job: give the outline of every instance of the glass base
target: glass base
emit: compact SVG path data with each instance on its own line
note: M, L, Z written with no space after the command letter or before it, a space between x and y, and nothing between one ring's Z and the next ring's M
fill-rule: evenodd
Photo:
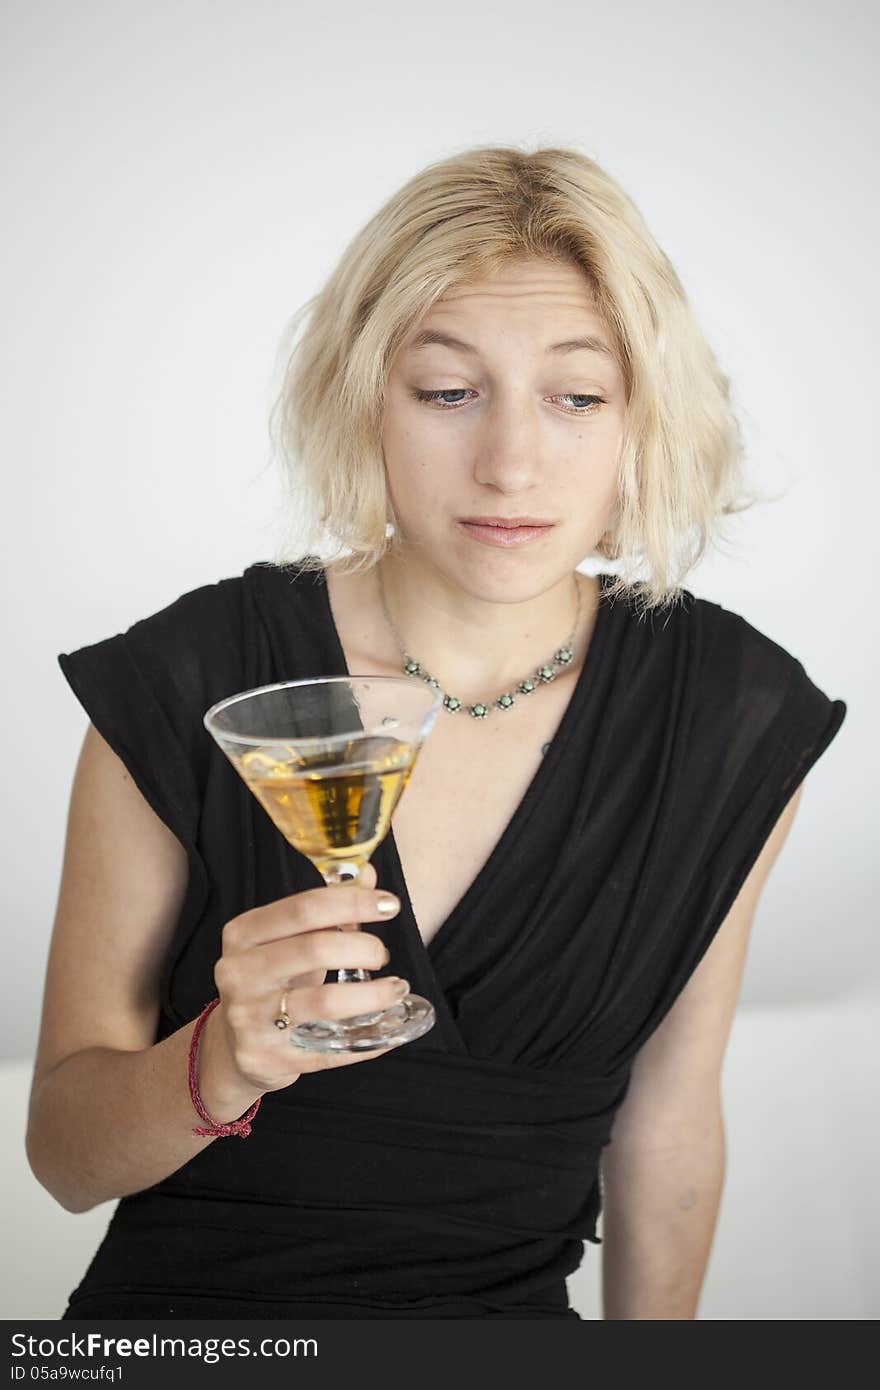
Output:
M335 1021L319 1021L295 1025L290 1029L288 1034L291 1044L298 1049L316 1052L356 1052L377 1050L409 1042L429 1031L436 1021L435 1011L430 1002L421 996L410 994L399 1003L379 1012Z

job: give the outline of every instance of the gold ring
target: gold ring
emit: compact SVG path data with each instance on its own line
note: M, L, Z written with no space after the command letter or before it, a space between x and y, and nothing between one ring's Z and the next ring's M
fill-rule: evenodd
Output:
M286 1009L287 992L285 991L281 997L281 1001L278 1015L274 1021L275 1026L280 1030L286 1030L290 1025L290 1019Z

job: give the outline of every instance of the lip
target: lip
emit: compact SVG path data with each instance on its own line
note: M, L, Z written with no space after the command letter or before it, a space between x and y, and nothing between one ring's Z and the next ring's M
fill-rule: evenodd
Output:
M552 525L553 523L531 515L514 516L510 517L491 515L479 515L460 519L462 523L485 526L493 526L509 528L532 527L544 527Z
M480 543L509 548L529 544L546 535L552 529L553 523L510 525L508 521L503 525L472 522L462 520L457 523L465 533Z

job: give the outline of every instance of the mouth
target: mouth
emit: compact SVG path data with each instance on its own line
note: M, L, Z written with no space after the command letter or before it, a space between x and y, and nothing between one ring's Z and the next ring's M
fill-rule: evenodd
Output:
M532 518L477 518L472 519L460 519L457 524L464 533L480 543L506 547L513 547L531 543L548 535L555 523L547 522Z

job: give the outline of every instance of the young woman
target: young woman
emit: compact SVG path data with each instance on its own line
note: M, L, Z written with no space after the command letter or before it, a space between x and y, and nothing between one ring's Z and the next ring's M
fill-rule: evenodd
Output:
M679 279L630 200L594 161L573 150L470 150L425 169L387 202L353 241L310 310L279 396L278 436L291 478L291 532L272 561L193 591L119 634L58 658L90 721L75 776L26 1143L35 1176L72 1213L121 1197L102 1244L64 1317L572 1317L565 1282L590 1242L602 1243L606 1318L694 1319L715 1225L725 1166L720 1074L758 896L790 827L806 774L837 733L847 708L814 686L799 661L745 620L681 586L727 514L748 502L727 383L694 320ZM364 885L332 888L285 841L204 729L203 713L227 694L314 675L402 674L437 680L445 701ZM377 1054L314 1055L293 1049L276 1023L282 998L292 1021L337 1018L393 1003L402 979L435 1005L437 1024L421 1039ZM324 983L327 973L345 965L377 972L368 984ZM580 573L589 557L615 562L616 572Z

